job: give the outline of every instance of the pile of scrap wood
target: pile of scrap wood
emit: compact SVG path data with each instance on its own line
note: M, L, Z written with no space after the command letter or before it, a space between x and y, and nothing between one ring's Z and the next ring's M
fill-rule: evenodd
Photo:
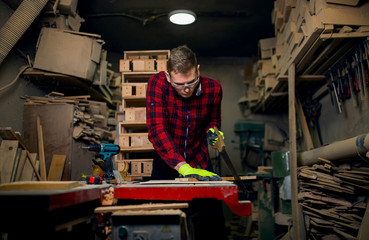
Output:
M23 138L19 133L15 132L9 127L0 127L0 136L1 140L0 145L0 184L3 184L15 182L24 182L40 180L41 181L61 181L64 169L66 159L66 155L58 155L54 154L52 158L50 167L47 175L42 173L41 166L45 166L44 159L40 153L31 153L29 146L26 143Z
M303 166L298 169L299 187L299 202L303 210L305 220L306 232L310 239L321 239L330 235L332 239L357 239L358 233L360 229L367 206L369 191L369 167L363 163L347 164L344 163L336 166L331 162L321 158L322 163L311 166Z
M44 97L30 96L24 96L25 101L24 105L37 104L74 104L74 117L73 138L79 141L83 141L88 144L93 143L91 144L114 141L115 137L114 136L116 126L115 121L111 121L111 116L115 116L115 111L107 108L107 104L103 102L88 100L90 96L86 95L82 96L64 96L62 93L52 92Z
M39 164L36 153L30 153L29 148L20 135L21 134L16 133L10 128L0 128L0 136L2 140L0 146L0 183L8 183L16 181L26 181L35 180L41 176L38 174Z

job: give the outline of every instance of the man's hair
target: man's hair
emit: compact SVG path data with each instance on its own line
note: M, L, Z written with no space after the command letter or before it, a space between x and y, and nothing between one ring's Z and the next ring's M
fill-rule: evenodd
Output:
M192 69L193 67L197 67L197 59L195 53L189 48L185 45L183 45L175 48L171 50L169 59L168 60L167 65L167 69L169 73L173 71L176 72L182 73L186 73Z

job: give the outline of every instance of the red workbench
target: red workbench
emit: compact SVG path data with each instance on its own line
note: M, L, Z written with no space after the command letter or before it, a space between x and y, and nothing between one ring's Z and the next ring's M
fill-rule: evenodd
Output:
M185 182L169 180L162 180L160 181L152 181L137 183L124 184L115 186L114 191L114 197L120 199L145 200L157 200L188 201L192 201L193 199L204 198L211 198L221 200L223 200L234 213L241 216L246 216L251 215L251 202L247 200L239 202L237 186L231 182L226 181L218 182L205 182L199 181L189 182Z

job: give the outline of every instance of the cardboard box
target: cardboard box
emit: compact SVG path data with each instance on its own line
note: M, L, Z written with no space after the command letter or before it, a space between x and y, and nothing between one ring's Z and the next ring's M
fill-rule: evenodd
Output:
M315 13L318 17L320 23L325 24L341 25L352 26L364 26L369 25L369 2L365 1L361 4L356 7L342 5L330 3L327 3L326 0L315 0Z
M260 39L258 44L259 46L259 50L261 59L267 59L271 57L271 52L270 50L276 46L276 38L274 37L272 38Z
M54 28L69 30L78 31L80 30L81 25L84 21L83 17L82 19L77 13L75 16L67 15L59 15L55 16L55 15L50 16L46 16L41 19L40 22L41 27Z
M100 61L100 56L102 47L100 42L102 41L96 38L91 36L92 34L83 33L50 28L42 28L41 31L36 48L36 54L34 64L34 68L73 76L89 80L93 80L97 65Z
M62 14L74 16L76 15L78 4L78 0L49 0L50 3L46 5L44 11L47 11L54 12L54 5L57 4L57 10Z

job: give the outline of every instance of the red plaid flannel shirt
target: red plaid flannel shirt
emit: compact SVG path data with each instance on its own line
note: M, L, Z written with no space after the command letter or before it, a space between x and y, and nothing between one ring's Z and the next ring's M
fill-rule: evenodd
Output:
M218 81L206 77L200 76L200 83L192 96L187 99L180 96L167 80L163 71L152 76L148 82L147 97L147 122L149 138L158 154L167 164L173 168L181 162L185 161L193 167L205 169L209 160L208 148L206 136L208 129L215 126L220 130L221 124L221 110L222 90L221 85Z

